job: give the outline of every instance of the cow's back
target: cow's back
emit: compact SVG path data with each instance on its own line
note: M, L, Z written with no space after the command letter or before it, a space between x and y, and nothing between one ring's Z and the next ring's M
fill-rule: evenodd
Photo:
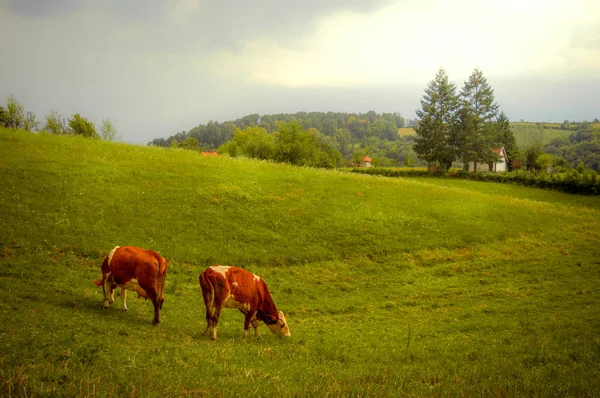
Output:
M251 304L254 308L263 300L262 283L262 279L250 272L238 267L230 267L229 271L227 274L227 280L231 290L231 294L234 296L236 301L242 303Z
M153 251L130 246L125 246L117 249L113 254L108 265L114 281L119 285L125 285L132 280L136 280L139 285L147 292L150 297L161 294L164 288L164 284L167 268L167 263L159 254Z

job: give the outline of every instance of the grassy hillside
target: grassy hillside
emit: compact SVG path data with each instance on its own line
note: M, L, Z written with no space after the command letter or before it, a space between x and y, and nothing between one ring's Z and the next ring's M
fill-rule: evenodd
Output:
M600 363L600 273L600 200L514 187L461 182L460 186L447 186L430 181L378 178L240 159L200 157L194 152L0 130L0 292L0 395L78 395L139 396L196 395L360 395L364 396L483 395L598 395ZM263 339L242 338L243 315L230 309L222 312L217 342L199 334L205 329L204 309L196 278L211 262L242 266L265 277L279 310L286 312L293 337L282 341L262 326ZM152 304L129 297L129 313L120 311L120 298L108 311L101 310L102 290L94 286L103 256L117 244L153 248L170 261L162 323L151 327Z
M563 137L567 138L574 132L571 130L561 130L559 123L545 123L523 122L511 122L510 124L516 140L517 144L520 148L524 148L538 142L543 146L549 143L554 139ZM400 128L397 133L401 136L416 135L414 128Z
M554 138L567 138L575 131L569 130L560 130L560 124L556 123L545 123L523 122L511 122L510 124L518 146L523 149L538 142L543 146L550 143Z
M414 128L410 127L403 127L398 129L398 135L401 136L405 136L416 135Z

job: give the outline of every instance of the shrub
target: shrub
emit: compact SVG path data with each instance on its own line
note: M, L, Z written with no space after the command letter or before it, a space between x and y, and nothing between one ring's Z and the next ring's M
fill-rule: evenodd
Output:
M475 173L462 171L438 172L430 172L426 170L418 169L384 168L358 168L350 170L351 172L363 174L384 176L389 177L429 177L466 179L486 182L509 183L517 184L529 187L554 190L562 192L575 194L600 195L600 177L592 170L585 170L582 174L575 170L571 170L565 173L543 174L537 174L532 172L520 171L508 173L496 173L479 172Z

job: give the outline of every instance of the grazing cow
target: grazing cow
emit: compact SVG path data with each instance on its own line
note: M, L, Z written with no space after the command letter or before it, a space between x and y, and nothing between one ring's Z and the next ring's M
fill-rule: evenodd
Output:
M216 328L222 308L237 308L245 315L244 328L244 336L248 336L249 325L252 324L256 337L260 336L258 329L258 321L264 322L272 332L280 336L289 337L290 333L283 312L277 310L265 282L258 276L238 267L213 265L200 274L199 280L206 309L207 329L201 334L203 335L210 329L210 339L216 339Z
M127 311L126 296L127 290L135 291L139 297L150 298L154 306L154 318L151 324L155 325L160 322L160 313L164 300L164 288L167 271L167 261L154 251L131 246L120 247L116 246L106 257L101 265L102 279L93 282L97 286L103 286L104 296L104 308L108 308L114 300L114 289L121 286L121 295L123 302L123 310Z

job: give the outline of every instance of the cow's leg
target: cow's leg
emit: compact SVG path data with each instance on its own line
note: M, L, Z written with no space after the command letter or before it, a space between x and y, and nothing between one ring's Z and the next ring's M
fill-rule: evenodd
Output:
M251 323L255 331L255 334L257 337L260 336L257 329L258 323L255 317L256 311L250 310L245 314L244 329L244 337L247 337L249 333L249 327Z
M109 306L114 300L114 295L112 301L111 299L111 295L115 293L113 292L112 288L112 284L108 277L104 280L103 288L104 296L104 307L106 310Z
M256 338L261 336L258 327L258 321L255 317L251 322L254 329Z
M212 336L212 305L206 305L206 317L207 326L205 330L202 334L203 335L209 330L211 331L210 335Z
M157 325L160 321L160 314L161 300L156 296L152 297L152 299L154 307L154 318L152 322L152 325Z
M216 307L215 310L214 314L212 317L210 328L211 339L216 341L217 335L216 330L221 310L221 307Z
M127 294L127 289L124 288L126 287L122 287L121 290L121 296L123 303L123 309L124 311L128 311L127 302L126 304Z

